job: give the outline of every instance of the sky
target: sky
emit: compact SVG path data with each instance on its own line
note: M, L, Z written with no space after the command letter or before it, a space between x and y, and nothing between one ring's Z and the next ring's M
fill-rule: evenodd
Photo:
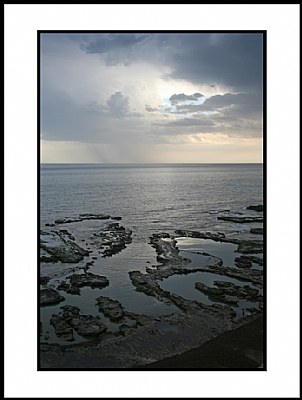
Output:
M40 83L41 97L40 111L41 123L41 161L45 163L262 163L263 111L263 38L261 33L95 33L91 34L41 33L40 66L41 79Z

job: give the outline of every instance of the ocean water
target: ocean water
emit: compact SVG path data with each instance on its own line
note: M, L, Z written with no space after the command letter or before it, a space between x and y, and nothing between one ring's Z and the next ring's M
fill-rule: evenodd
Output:
M58 218L75 217L83 213L99 213L122 217L120 224L132 230L132 241L125 250L110 258L99 257L89 271L97 274L104 275L109 279L110 285L103 289L84 289L79 297L63 294L66 298L65 302L42 309L42 320L52 335L49 319L52 314L60 311L60 307L65 304L81 305L86 313L100 314L93 299L101 295L107 296L117 299L130 311L154 315L168 314L176 311L176 307L160 302L156 299L135 291L129 278L128 272L135 269L144 272L146 268L157 264L155 250L149 245L149 238L153 233L166 232L172 234L178 229L182 229L223 232L230 236L256 239L249 231L253 227L261 227L260 223L240 224L218 220L218 215L260 215L253 211L245 210L248 205L263 204L263 173L262 164L170 164L166 165L78 164L42 164L40 170L40 226L43 231L46 224L52 223ZM51 276L50 286L56 287L63 278L72 272L73 265L59 263L53 264L41 263L41 275ZM180 238L178 247L194 263L197 257L196 253L199 248L196 242ZM234 258L234 245L225 243L225 248L221 247L216 256L224 258L229 265ZM202 242L201 251L218 249L216 243ZM191 298L197 298L195 293Z
M262 203L263 193L262 164L189 164L147 165L65 164L41 164L41 226L57 218L88 212L122 216L124 223L134 230L140 239L160 230L191 229L200 229L217 224L216 213L223 210L242 211L249 205Z

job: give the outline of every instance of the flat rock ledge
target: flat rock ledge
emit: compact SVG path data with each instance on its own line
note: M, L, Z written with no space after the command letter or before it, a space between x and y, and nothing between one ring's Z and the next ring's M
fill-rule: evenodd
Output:
M59 290L63 290L70 294L80 294L80 288L85 287L91 287L92 289L97 288L103 288L109 285L109 280L104 276L97 275L92 273L87 272L83 274L74 274L66 278L70 282L63 281L58 287Z
M40 305L42 306L51 305L59 303L65 299L59 292L54 289L48 288L44 289L41 289L40 292Z
M106 331L107 327L101 322L99 317L95 317L91 315L81 315L78 307L69 305L66 305L62 307L63 312L59 314L54 314L51 319L50 322L53 326L57 335L62 338L69 341L73 341L73 329L77 331L78 334L84 337L97 337Z
M124 309L119 302L108 297L101 296L97 298L96 297L96 301L100 311L112 321L114 322L123 319L125 315Z

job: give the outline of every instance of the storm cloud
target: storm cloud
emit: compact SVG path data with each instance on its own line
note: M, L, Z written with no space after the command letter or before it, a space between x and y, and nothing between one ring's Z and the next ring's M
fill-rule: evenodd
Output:
M156 146L163 144L163 136L176 144L187 144L191 137L193 143L199 142L196 138L198 134L216 136L217 147L221 138L238 138L254 138L258 140L262 138L263 88L263 36L259 33L133 33L88 33L78 34L50 33L41 35L41 138L47 142L71 142L96 144L99 149L111 145L113 162L117 162L117 155L123 154L124 160L134 163L137 157L133 148L140 145L147 161L153 161ZM261 144L257 142L261 159ZM110 159L107 148L106 160ZM100 153L100 160L105 158Z

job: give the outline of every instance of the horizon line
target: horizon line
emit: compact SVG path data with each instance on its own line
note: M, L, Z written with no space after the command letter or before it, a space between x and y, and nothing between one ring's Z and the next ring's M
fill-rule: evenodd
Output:
M161 162L40 162L40 164L64 164L68 165L73 164L84 164L82 165L88 164L92 165L90 164L100 165L98 164L107 165L142 165L146 164L151 165L171 165L175 164L190 165L197 165L226 164L263 164L263 162L203 162L205 163L199 162L194 162L190 163L186 162L173 162L169 163Z

